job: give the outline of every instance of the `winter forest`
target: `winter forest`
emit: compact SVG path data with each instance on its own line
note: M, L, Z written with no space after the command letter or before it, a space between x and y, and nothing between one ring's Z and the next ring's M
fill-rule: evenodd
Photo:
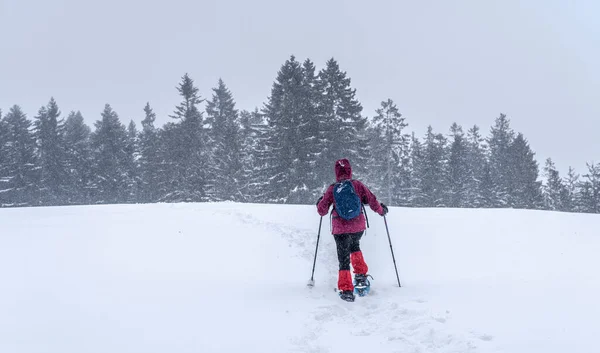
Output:
M424 136L416 136L392 99L384 99L376 112L363 112L350 79L333 58L319 72L312 60L298 61L293 56L281 66L266 102L254 111L236 110L234 97L222 80L218 82L211 97L200 97L196 83L188 74L184 75L176 88L181 99L164 127L155 126L155 115L150 104L140 108L141 128L132 121L126 126L108 103L92 128L87 126L81 113L74 111L64 116L53 98L30 120L17 104L0 114L0 206L5 207L128 203L231 201L261 203L313 204L334 179L333 164L337 158L348 158L353 165L354 177L363 180L381 201L393 206L417 207L500 208L542 209L575 212L600 213L600 164L589 163L579 172L570 167L568 174L561 176L549 157L541 167L523 134L512 131L509 116L496 116L490 132L483 132L478 126L464 127L456 123L449 127L430 127Z

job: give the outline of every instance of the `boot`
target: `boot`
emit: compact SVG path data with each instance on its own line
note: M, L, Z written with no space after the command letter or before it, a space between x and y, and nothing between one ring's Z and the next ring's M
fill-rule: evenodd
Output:
M365 288L370 287L370 283L368 279L368 277L374 278L372 276L365 274L356 274L354 280L354 287L357 288Z
M353 291L347 290L346 290L338 292L341 299L350 302L354 302L355 298Z
M365 274L357 274L355 275L354 284L354 291L358 296L362 297L367 295L370 291L370 283L368 279L368 277L372 277L372 276Z

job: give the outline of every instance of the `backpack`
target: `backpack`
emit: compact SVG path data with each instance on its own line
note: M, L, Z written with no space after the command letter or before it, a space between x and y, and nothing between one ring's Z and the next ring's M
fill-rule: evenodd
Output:
M360 198L356 193L355 189L351 180L345 180L334 184L333 190L333 194L335 205L335 209L339 216L345 220L349 220L359 216L362 210L362 204Z

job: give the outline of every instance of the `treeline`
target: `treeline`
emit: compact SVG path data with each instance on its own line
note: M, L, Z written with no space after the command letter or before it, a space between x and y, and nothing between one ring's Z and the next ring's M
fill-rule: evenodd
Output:
M209 100L202 98L193 80L186 73L177 88L182 101L175 108L170 121L161 127L155 126L156 116L149 103L139 111L145 115L139 128L132 120L126 127L108 103L91 130L79 112L71 112L64 118L56 101L52 99L30 120L17 104L0 115L0 205L4 207L121 203L186 202L232 201L266 203L313 203L333 180L333 162L340 157L349 158L354 167L354 177L363 179L381 199L391 205L411 207L436 207L519 208L600 213L600 164L589 164L581 176L571 168L567 176L561 177L551 158L547 160L541 172L532 150L524 136L511 130L509 118L502 114L497 117L490 132L485 138L477 125L465 130L455 122L446 133L435 132L431 126L423 138L407 133L407 123L392 100L386 99L371 117L364 116L350 79L333 58L318 72L312 61L299 62L292 56L280 68L266 103L253 111L237 110L233 95L220 79Z

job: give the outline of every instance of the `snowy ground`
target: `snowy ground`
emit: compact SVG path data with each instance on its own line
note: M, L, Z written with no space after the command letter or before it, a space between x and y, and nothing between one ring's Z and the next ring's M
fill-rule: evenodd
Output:
M236 352L470 352L551 353L600 352L600 216L509 210L391 209L388 220L403 288L398 289L383 219L369 211L371 227L361 243L372 275L372 295L347 304L335 294L337 262L328 219L324 219L314 288L308 288L319 218L313 206L214 204L174 204L12 209L0 209L0 352L13 353Z

